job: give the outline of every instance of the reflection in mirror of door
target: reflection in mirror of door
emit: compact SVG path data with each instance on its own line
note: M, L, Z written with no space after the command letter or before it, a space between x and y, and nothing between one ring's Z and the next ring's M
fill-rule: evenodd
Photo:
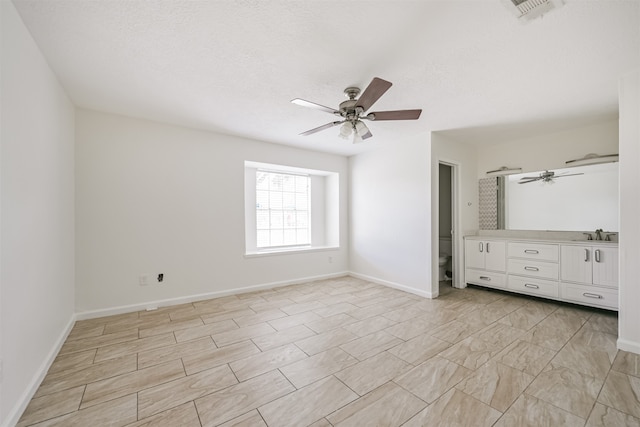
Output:
M618 163L600 164L518 174L495 178L499 183L502 179L504 185L497 185L498 196L494 206L499 216L504 216L504 229L515 230L582 231L592 231L598 229L614 232L618 232ZM546 172L554 172L552 177ZM479 217L483 216L482 209Z

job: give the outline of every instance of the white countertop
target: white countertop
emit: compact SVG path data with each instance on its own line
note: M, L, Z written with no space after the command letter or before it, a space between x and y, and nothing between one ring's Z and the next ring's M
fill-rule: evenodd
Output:
M526 242L530 243L553 244L573 245L590 246L618 246L618 241L593 240L582 240L568 240L564 239L538 238L519 237L511 236L501 236L479 235L466 235L463 239L474 240L497 240L509 242Z

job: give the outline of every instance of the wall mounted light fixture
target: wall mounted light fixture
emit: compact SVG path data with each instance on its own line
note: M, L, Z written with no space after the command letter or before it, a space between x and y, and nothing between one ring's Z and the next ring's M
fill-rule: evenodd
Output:
M619 161L619 154L615 154L599 155L594 153L590 153L579 159L569 160L564 163L568 166L577 166L593 164L610 163Z
M523 169L519 168L509 168L505 166L503 166L498 169L486 172L487 177L488 176L503 176L521 173Z

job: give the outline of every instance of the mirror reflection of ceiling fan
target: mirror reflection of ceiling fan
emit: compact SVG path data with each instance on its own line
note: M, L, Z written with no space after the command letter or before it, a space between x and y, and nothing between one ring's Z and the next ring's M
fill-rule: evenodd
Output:
M320 110L339 116L343 120L337 120L304 132L300 134L306 136L342 124L339 136L346 139L353 135L353 144L373 136L363 120L375 121L392 120L414 120L419 119L422 109L385 111L373 112L365 114L368 109L392 86L391 82L375 77L360 96L360 89L356 87L349 87L344 90L345 95L350 99L341 103L337 110L332 108L298 98L291 100L295 104Z
M540 181L546 183L553 183L555 179L560 178L579 175L583 175L583 173L577 173L569 174L565 173L560 175L556 175L554 171L546 171L541 173L537 176L522 177L517 184L524 184L532 182Z

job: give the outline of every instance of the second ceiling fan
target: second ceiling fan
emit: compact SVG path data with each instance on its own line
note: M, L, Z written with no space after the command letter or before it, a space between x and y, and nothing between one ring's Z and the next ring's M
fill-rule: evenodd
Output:
M343 120L337 120L301 133L300 135L307 136L329 128L341 125L340 136L346 139L353 135L353 142L356 143L373 136L363 120L375 121L394 120L414 120L419 119L422 109L384 111L365 113L393 84L380 78L375 77L360 96L360 89L356 87L349 87L344 90L345 95L350 99L339 104L338 110L298 98L291 100L295 104L320 110L339 116Z

